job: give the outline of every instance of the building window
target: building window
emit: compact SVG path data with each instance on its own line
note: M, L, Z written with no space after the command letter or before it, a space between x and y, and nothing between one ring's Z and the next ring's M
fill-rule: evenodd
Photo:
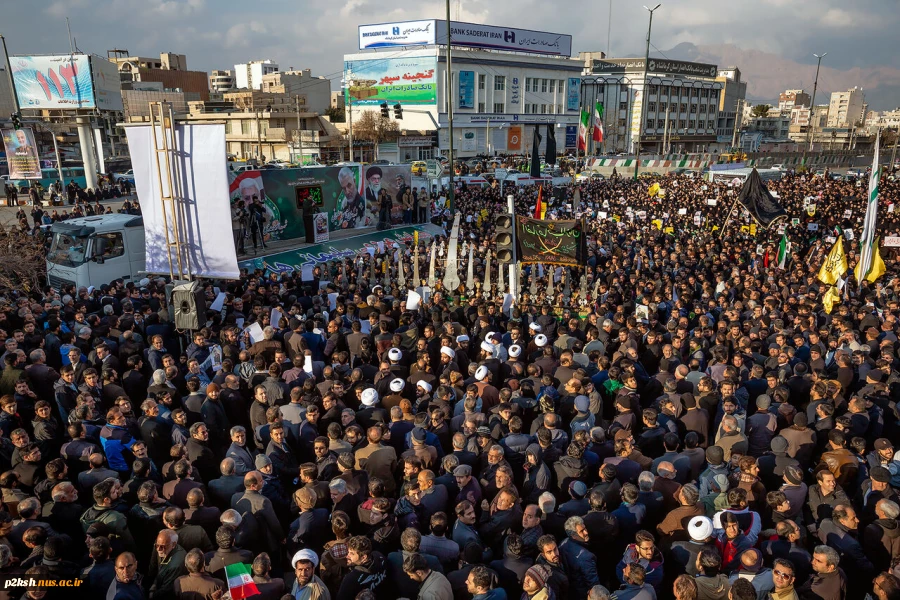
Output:
M646 126L649 130L649 128L653 128L654 122L654 120L652 119L648 119L647 122Z
M494 91L505 91L505 76L495 75L494 78Z
M665 126L665 121L661 119L660 119L658 120L657 121L657 128L664 128Z
M541 93L547 93L548 89L548 80L546 79L542 79L541 82Z
M525 80L525 84L524 86L526 91L530 90L532 78L526 78Z
M657 111L656 110L656 103L654 102L649 102L648 105L648 111L653 112Z
M557 106L557 113L560 114L564 112L564 105L562 104L558 105Z
M230 120L226 120L225 123L225 133L228 134L232 133L232 121Z
M556 80L550 79L549 82L549 93L555 93L555 86Z
M686 120L682 119L681 118L678 122L678 125L679 129L684 129L686 126Z
M527 102L524 106L524 114L530 114L530 106Z
M250 124L249 120L241 120L241 134L244 135L250 135Z
M485 90L486 84L486 75L484 74L479 74L478 77L478 89L481 90Z
M480 113L484 113L485 111L485 103L483 102L479 102L477 112Z
M505 113L505 103L501 102L499 103L494 103L493 110L494 113L502 114Z
M701 120L700 122L699 120L697 127L700 129L705 129L706 125L706 122Z
M658 91L658 86L654 84L649 86L649 94L656 94Z
M622 110L627 110L627 102L620 102L619 105L619 109Z
M697 105L695 104L691 104L690 107L690 113L692 114L696 114L697 112Z
M680 106L680 112L686 113L688 109L687 106L689 106L685 103L682 103Z
M543 103L540 106L540 113L537 114L546 114L547 110L547 105Z

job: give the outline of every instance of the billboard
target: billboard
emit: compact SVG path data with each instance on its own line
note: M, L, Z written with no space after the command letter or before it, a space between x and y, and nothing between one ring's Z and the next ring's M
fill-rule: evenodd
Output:
M475 88L475 75L474 71L459 71L459 108L474 108Z
M574 77L569 77L567 80L566 103L566 111L578 111L580 104L580 86L581 82L580 78Z
M2 138L9 170L9 175L11 180L26 179L42 179L38 149L34 137L33 130L29 128L9 129L2 130Z
M378 48L398 47L424 45L434 45L436 41L436 29L434 20L421 20L404 22L367 25L360 25L358 29L360 50Z
M63 109L96 108L89 55L72 55L28 56L10 56L10 61L15 88L20 107L24 109Z
M390 215L390 223L395 224L403 223L403 196L406 190L410 190L412 176L410 164L389 166L377 165L370 165L366 167L364 184L366 205L371 208L373 221L368 226L377 225L380 207L378 201L381 192L383 191L393 200Z
M99 56L94 55L90 57L90 62L96 107L101 110L123 111L124 107L121 91L121 80L116 64Z
M717 76L717 66L713 64L682 61L655 58L651 58L647 66L649 73L657 73L714 78ZM609 59L593 60L591 69L592 73L611 73L642 72L644 68L644 58L636 58L618 59L613 58Z
M586 240L583 220L559 220L551 221L539 220L523 216L516 216L517 249L520 262L524 264L540 263L554 265L575 266L584 265L587 259Z
M363 99L352 98L353 105L378 105L382 102L423 105L436 103L437 93L436 68L437 64L435 56L423 57L393 58L388 59L376 58L365 60L345 61L345 75L349 70L353 81L372 81L368 86L375 89L376 93ZM351 91L358 86L348 89L348 98Z
M566 125L565 136L565 148L575 148L577 143L577 133L578 125Z
M572 55L572 36L568 35L508 27L503 27L451 21L452 36L451 41L454 46L496 49L568 57ZM447 23L443 20L422 20L366 25L359 25L359 49L386 48L424 45L445 44L447 39Z
M451 45L460 46L515 51L569 57L572 53L572 36L570 35L514 28L451 21ZM446 21L437 21L437 39L444 42L447 38Z
M477 133L475 129L463 128L461 135L461 151L469 152L477 150Z
M520 151L522 146L522 126L518 125L512 125L507 130L507 151L513 152L516 151Z

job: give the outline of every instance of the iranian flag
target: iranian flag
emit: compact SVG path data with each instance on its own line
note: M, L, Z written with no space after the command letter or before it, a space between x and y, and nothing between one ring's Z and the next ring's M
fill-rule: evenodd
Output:
M779 243L777 259L778 261L778 268L784 270L785 268L787 257L790 253L791 249L791 243L787 239L786 235L783 235Z
M593 130L593 142L602 143L604 134L602 121L604 108L602 102L597 102L595 106Z
M232 600L241 600L248 597L259 594L259 590L251 578L250 569L247 564L239 563L234 563L225 567L227 582Z
M581 113L581 117L579 125L578 138L578 150L582 150L586 152L587 148L587 133L590 120L590 116L588 112L582 109Z

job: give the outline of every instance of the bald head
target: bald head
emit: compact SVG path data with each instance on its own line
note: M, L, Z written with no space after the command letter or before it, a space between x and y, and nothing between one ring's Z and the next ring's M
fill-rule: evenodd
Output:
M668 461L661 461L658 466L658 475L666 479L674 479L676 474L676 470L673 463Z

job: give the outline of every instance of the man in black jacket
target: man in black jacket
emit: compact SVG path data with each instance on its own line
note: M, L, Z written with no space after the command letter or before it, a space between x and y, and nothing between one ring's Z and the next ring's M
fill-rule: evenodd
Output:
M146 443L149 457L158 465L164 464L169 459L169 450L172 444L171 439L171 423L160 417L158 403L151 399L147 399L140 405L143 415L140 419L139 424L142 440Z
M348 562L352 569L343 579L335 600L354 600L359 592L366 588L377 594L386 577L385 557L379 552L373 550L371 540L364 536L355 536L348 542Z

